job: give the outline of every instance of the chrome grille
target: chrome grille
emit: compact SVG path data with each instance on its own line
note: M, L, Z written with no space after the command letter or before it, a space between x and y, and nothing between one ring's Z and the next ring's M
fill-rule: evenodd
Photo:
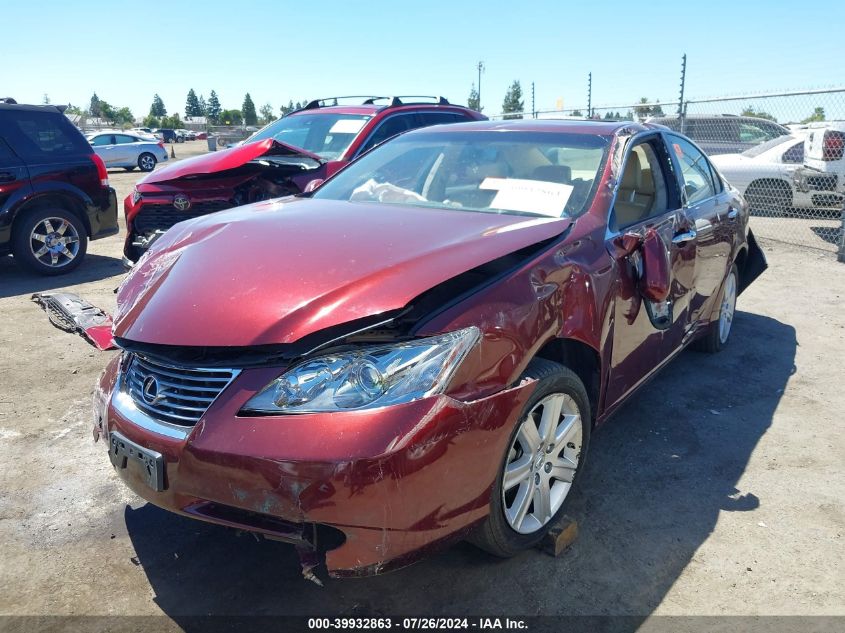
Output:
M162 364L133 353L128 363L125 376L124 387L137 407L146 414L156 419L178 425L191 426L195 425L212 403L238 373L236 370L217 368L212 369L179 367Z

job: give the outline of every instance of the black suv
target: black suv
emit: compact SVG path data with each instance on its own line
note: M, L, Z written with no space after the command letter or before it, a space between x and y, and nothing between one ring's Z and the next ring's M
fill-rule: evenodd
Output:
M51 106L18 105L11 99L0 98L0 254L12 253L18 263L39 274L54 275L70 272L80 264L86 252L88 239L98 239L118 233L116 194L109 184L105 166L81 133L58 108Z

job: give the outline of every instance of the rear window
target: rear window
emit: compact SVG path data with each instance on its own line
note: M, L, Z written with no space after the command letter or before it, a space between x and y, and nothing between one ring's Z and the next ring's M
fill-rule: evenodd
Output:
M91 148L82 135L63 115L49 112L11 110L4 113L2 127L4 135L17 154L26 160L44 160L59 159L69 156L91 153Z

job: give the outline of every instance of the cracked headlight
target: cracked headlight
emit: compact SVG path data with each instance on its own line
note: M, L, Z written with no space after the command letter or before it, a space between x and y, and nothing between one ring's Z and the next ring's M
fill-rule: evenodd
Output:
M333 412L378 407L408 402L440 392L446 387L455 370L480 336L478 328L471 327L442 335L385 346L367 347L352 351L316 357L294 367L272 382L245 404L242 411L248 413L302 413Z

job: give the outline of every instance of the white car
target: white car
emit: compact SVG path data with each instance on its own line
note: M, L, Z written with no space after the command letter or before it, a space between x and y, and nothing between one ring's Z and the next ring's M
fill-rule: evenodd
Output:
M141 171L148 172L153 170L158 162L168 161L168 154L162 142L157 140L139 136L128 132L102 132L100 133L90 134L86 137L97 155L101 157L107 168L124 167L128 172L138 167Z
M841 208L845 197L845 122L827 122L821 127L815 127L806 131L805 149L803 167L795 173L795 182L797 190L811 197L816 205L828 208Z
M790 135L784 135L753 147L740 154L724 154L711 157L711 161L730 184L740 191L748 202L753 213L767 215L782 215L792 209L813 209L817 207L810 193L798 190L795 184L795 173L803 167L805 142L808 130L794 130Z

